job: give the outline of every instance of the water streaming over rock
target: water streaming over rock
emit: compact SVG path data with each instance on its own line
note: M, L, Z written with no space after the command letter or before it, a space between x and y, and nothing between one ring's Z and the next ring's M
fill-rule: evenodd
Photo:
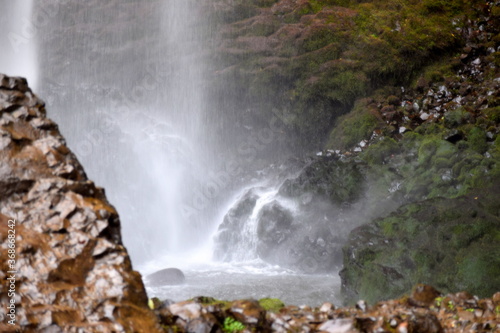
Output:
M306 281L311 278L289 270L317 272L317 264L329 250L317 232L311 232L294 247L304 230L298 227L301 218L312 217L295 212L304 205L277 192L283 182L272 174L260 178L273 184L249 185L244 183L253 178L245 175L246 164L256 162L255 152L268 143L270 128L264 134L249 127L247 138L243 135L236 140L244 144L238 155L227 162L227 149L235 138L224 134L227 119L221 119L206 90L209 72L210 25L199 1L176 0L143 2L139 1L73 1L47 0L36 5L30 19L44 17L49 19L39 21L34 39L40 46L36 57L43 66L39 66L40 86L36 92L47 102L49 115L58 123L71 148L77 155L92 180L106 189L108 197L120 213L123 239L135 265L145 274L170 266L181 267L187 274L187 285L181 289L150 289L149 293L179 300L194 296L202 290L204 294L228 298L278 296L293 303L294 298L287 298L289 288L299 284L303 294L297 293L296 302L312 302L328 290L334 299L339 278L315 278L315 287ZM233 234L225 241L219 236L231 214L243 224L234 226ZM253 198L245 222L235 212L244 202L247 195ZM38 67L31 49L21 53L32 58L18 59L15 63ZM299 260L284 260L291 252L306 250ZM35 79L35 69L19 73ZM320 209L319 220L332 219ZM275 244L284 246L275 255L272 248ZM14 63L4 57L0 59L0 65ZM216 258L220 261L212 261L215 234ZM9 20L1 23L9 26L17 26ZM266 238L258 234L267 232L271 235ZM237 191L233 183L245 189ZM17 66L7 73L18 72ZM25 6L32 2L18 1ZM329 269L338 263L331 262ZM285 263L284 268L276 265Z

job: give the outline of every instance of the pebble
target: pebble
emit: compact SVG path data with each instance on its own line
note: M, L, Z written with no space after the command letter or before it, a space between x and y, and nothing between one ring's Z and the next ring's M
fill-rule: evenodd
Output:
M426 120L428 119L430 115L428 113L424 112L420 114L420 118L425 121Z

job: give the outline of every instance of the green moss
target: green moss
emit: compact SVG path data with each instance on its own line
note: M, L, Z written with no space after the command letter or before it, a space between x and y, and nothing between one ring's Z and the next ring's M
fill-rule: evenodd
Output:
M449 142L444 140L440 140L436 150L436 153L435 157L438 158L444 158L449 159L458 152L458 150L455 145L454 145Z
M367 90L367 77L362 73L351 71L343 71L332 76L326 76L321 79L320 84L324 85L324 89L328 90L326 96L345 105L351 105L357 98L365 95Z
M223 324L222 330L226 333L231 333L243 331L246 328L244 324L231 317L226 317Z
M370 265L368 269L361 279L360 284L359 294L362 295L362 299L363 299L369 303L373 304L383 299L387 299L385 291L389 289L394 290L395 285L390 286L390 281L383 275L379 266L375 265Z
M440 61L430 65L424 70L423 76L425 80L436 83L437 82L442 82L447 77L451 77L454 73L453 66L453 62L449 58L445 58Z
M500 206L496 197L491 195L498 192L500 182L496 182L494 186L481 189L478 193L454 199L438 198L404 206L387 217L376 221L355 231L345 249L357 249L352 253L346 250L344 269L342 275L346 296L351 285L359 294L349 293L359 298L375 301L388 297L396 297L416 283L427 283L437 287L444 292L458 290L467 290L482 297L495 293L500 281L500 248L497 241L500 236L498 210Z
M470 120L470 115L466 110L461 107L453 111L451 111L447 112L444 116L444 123L446 127L450 128L454 128L466 123Z
M500 284L500 250L493 240L480 242L466 251L461 251L457 257L458 265L457 283L466 283L468 291L482 297L487 297L498 291L492 286Z
M327 26L322 26L324 27L319 27L312 33L302 42L302 46L303 52L309 52L314 51L333 43L338 40L336 32Z
M264 24L248 20L252 27L237 29L231 43L227 43L227 57L233 60L224 63L225 68L234 65L245 70L243 74L248 79L240 81L235 89L240 89L241 101L248 106L247 92L260 110L270 110L278 105L286 105L296 120L290 130L290 136L305 138L314 145L324 142L336 117L347 112L358 98L366 96L379 86L407 86L418 76L434 82L442 80L455 72L451 58L461 46L456 28L465 17L473 17L473 7L470 2L435 0L417 1L401 0L373 1L323 0L310 0L303 2L298 2L295 6L274 14L272 22ZM273 33L276 47L272 53L258 48L235 54L232 50L243 50L240 37L251 35L268 36ZM277 2L272 0L256 0L249 3L239 0L233 5L236 16L247 17L246 11L256 13L255 7L269 7ZM281 63L263 66L265 62L277 56ZM298 33L297 27L289 24L299 22L305 27ZM303 15L312 15L304 20Z
M382 140L374 144L370 145L371 146L360 155L362 159L369 164L381 164L387 159L391 159L392 155L400 150L400 147L396 141L390 138L384 137Z
M219 305L223 307L223 308L227 308L231 305L231 301L227 301L216 299L212 297L203 296L193 297L192 301L205 305Z
M500 122L500 106L498 106L489 108L483 110L483 113L491 120L497 124L499 124Z
M378 119L367 109L366 101L362 100L357 102L352 111L338 119L336 125L330 134L328 142L326 146L327 149L350 149L363 140L369 139L378 123Z
M488 148L487 139L485 131L478 127L473 127L467 136L467 140L470 145L471 148L477 152L481 154L485 153L486 152Z
M434 156L438 146L439 146L439 139L436 139L431 137L424 139L424 140L420 146L419 150L418 151L418 161L420 165L427 165L431 160L433 156Z
M425 0L421 2L425 9L429 14L444 13L456 14L460 12L461 8L460 9L461 3L460 1L435 0Z
M279 0L254 0L257 6L262 7L270 7L275 4Z
M386 218L388 219L383 220L380 225L382 229L383 234L388 237L394 237L396 234L398 222L399 222L398 219L390 218Z
M149 299L148 300L148 307L153 310L154 310L160 307L162 303L160 299L156 297L154 297Z
M281 300L274 298L263 298L258 301L260 305L264 310L273 312L277 312L286 305Z
M323 9L326 6L331 6L335 5L340 6L345 6L349 4L350 0L309 0L309 3L314 13L316 13Z

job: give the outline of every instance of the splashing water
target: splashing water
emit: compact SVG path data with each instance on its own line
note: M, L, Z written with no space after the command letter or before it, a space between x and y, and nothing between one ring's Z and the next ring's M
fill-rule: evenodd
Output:
M0 72L28 77L30 85L47 103L49 117L57 122L71 149L75 152L91 179L106 189L107 197L120 213L123 239L135 266L145 275L167 267L178 267L185 272L188 281L184 286L148 288L149 295L178 300L203 295L227 299L254 297L281 297L285 302L314 305L321 301L336 301L339 279L333 275L304 275L261 260L256 250L258 221L263 209L277 199L277 187L262 188L244 229L242 243L230 262L213 261L214 236L227 211L236 202L237 192L231 185L233 179L221 169L220 152L225 148L212 143L233 140L222 133L215 133L212 125L221 123L205 90L208 72L207 56L204 52L212 26L204 18L199 1L192 0L100 2L46 0L41 4L26 0L8 1L0 0L0 31L9 31L1 35ZM278 204L292 212L296 207L281 198ZM49 8L51 18L47 21L36 21ZM37 88L37 80L43 83Z

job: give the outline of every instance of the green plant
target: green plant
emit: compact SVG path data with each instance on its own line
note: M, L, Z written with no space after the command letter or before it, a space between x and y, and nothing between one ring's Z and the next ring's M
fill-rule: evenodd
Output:
M262 308L267 311L276 312L278 311L286 305L280 300L275 298L263 298L258 301Z
M226 317L228 318L225 318L223 326L223 331L227 333L239 332L245 329L245 325L242 323L230 317Z

